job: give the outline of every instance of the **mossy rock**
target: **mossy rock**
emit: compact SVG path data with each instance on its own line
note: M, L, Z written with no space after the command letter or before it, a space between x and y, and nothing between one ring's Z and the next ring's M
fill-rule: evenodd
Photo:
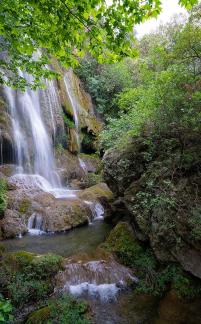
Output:
M106 241L102 246L102 247L107 249L107 250L116 254L116 255L122 263L128 266L132 266L138 257L143 251L142 247L135 241L134 234L131 228L128 223L124 222L119 222L116 226L110 233Z
M28 210L31 205L31 201L30 200L25 198L26 199L21 200L19 203L19 209L18 209L21 214L26 214Z
M111 201L113 198L113 194L106 184L104 183L100 183L84 190L80 193L78 193L79 198L86 200L90 200L88 201L94 200L105 199L109 201Z
M52 254L45 254L47 255L43 255L35 256L32 261L31 264L34 270L34 272L38 274L41 278L45 278L50 277L57 273L62 267L62 264L63 258L60 256Z
M25 323L28 324L43 324L48 323L48 321L50 318L50 309L49 305L31 313Z

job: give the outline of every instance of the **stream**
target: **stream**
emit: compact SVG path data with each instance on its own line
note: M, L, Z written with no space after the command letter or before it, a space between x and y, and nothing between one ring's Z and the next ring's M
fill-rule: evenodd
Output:
M90 296L85 297L92 310L92 323L97 324L179 324L201 324L200 311L201 300L187 301L179 299L172 291L162 298L145 295L136 295L134 289L125 289L112 300L102 301L98 298ZM28 234L21 238L17 238L4 241L5 248L11 252L22 250L37 253L55 253L67 257L77 254L92 254L98 246L103 242L111 230L112 226L102 221L94 221L91 225L78 228L65 233L55 234L32 235Z
M11 239L4 241L4 243L8 251L12 252L16 251L25 250L29 252L38 253L38 254L53 253L66 257L79 253L90 253L94 251L100 243L102 243L111 230L111 225L100 221L94 221L90 226L86 226L77 228L68 232L56 234L52 234L32 235L28 234L20 238Z

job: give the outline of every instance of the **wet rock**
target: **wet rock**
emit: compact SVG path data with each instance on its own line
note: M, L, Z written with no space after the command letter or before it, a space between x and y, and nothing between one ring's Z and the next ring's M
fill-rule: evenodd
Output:
M111 208L111 202L113 199L113 195L111 191L105 183L99 183L78 193L78 197L83 200L89 202L95 202L93 203L99 202L104 208L104 217L105 219L109 219L112 217Z
M16 166L12 164L4 164L0 165L0 174L1 172L4 176L8 177L11 176L14 172Z
M88 223L88 219L91 214L91 210L85 203L78 199L74 200L59 200L43 194L43 197L39 197L39 200L36 196L36 201L39 202L41 207L38 211L43 217L43 221L42 230L50 232L57 232L69 230L75 227L86 224Z
M1 229L3 236L4 240L6 238L12 238L18 236L27 232L27 228L24 217L20 217L22 216L16 211L7 209L5 212L5 214L3 220L1 220Z
M59 170L59 173L65 184L69 184L73 179L80 180L84 178L85 177L85 173L80 164L78 157L75 155L66 150L61 149L56 151L56 159Z
M102 166L102 164L100 158L99 159L98 155L92 154L80 154L80 157L83 161L86 167L87 172L93 173L97 173L96 174L101 170Z

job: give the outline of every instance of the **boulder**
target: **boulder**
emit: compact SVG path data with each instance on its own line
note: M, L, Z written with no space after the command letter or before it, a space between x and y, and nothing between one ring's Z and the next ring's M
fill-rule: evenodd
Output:
M12 238L26 233L27 232L27 228L25 220L25 218L20 215L17 211L7 209L5 212L5 214L3 220L1 220L1 229L3 236L4 240L6 238Z
M109 188L106 183L99 183L78 193L78 197L81 199L89 201L95 201L93 200L104 201L111 201L113 198L113 194L111 190Z

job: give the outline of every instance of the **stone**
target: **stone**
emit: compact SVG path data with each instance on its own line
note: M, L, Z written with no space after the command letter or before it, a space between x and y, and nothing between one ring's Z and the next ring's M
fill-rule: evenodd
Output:
M89 201L98 200L102 201L106 200L107 201L111 201L113 198L113 194L111 190L109 188L106 183L99 183L78 193L78 197L81 199L87 200Z
M9 238L13 238L17 236L25 234L27 231L27 227L25 221L25 219L16 211L7 209L5 212L4 218L0 221L1 229L3 236L4 239Z

